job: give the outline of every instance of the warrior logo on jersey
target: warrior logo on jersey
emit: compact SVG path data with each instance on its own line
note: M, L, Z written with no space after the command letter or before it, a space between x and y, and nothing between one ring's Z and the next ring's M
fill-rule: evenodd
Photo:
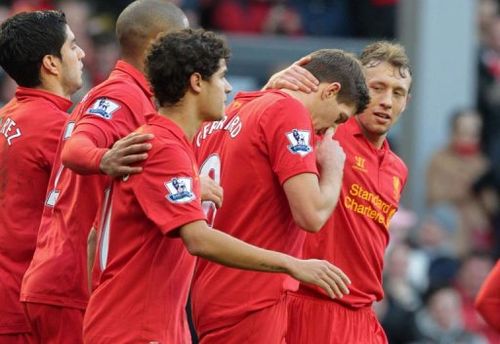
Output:
M306 130L293 129L291 132L285 133L290 143L288 149L294 154L298 154L303 157L310 153L312 149L309 143L310 141L310 132Z
M114 112L121 107L116 103L105 98L98 98L94 103L87 111L87 114L90 114L99 116L106 119L111 119L112 117L113 112Z
M192 191L192 179L184 177L178 177L171 179L169 182L165 182L165 186L169 193L166 197L168 200L174 203L187 203L195 199L195 195Z

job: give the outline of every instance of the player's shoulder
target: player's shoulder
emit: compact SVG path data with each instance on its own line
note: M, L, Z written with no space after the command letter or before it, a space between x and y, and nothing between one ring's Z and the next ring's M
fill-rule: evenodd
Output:
M388 153L396 169L400 172L403 177L406 177L408 173L408 168L406 164L402 158L389 148L388 149Z
M255 101L255 107L261 115L261 119L275 122L285 118L288 121L292 121L296 119L307 119L310 117L303 103L297 99L281 91L274 91L263 95L260 99Z
M167 127L148 124L145 124L137 130L140 132L153 134L152 147L151 154L155 154L173 156L188 156L191 149L190 143L177 131Z

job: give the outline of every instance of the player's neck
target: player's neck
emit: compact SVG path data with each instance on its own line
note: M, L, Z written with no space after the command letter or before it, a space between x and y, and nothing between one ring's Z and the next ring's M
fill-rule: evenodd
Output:
M54 94L67 99L70 100L71 94L65 90L63 86L56 80L51 80L48 78L42 78L42 82L39 86L33 87L36 89L43 90Z
M311 93L307 93L300 91L291 90L285 89L281 89L279 90L289 95L299 101L312 113L311 108L312 98Z
M182 129L189 141L191 141L198 130L202 123L196 115L197 114L196 110L184 104L180 104L172 106L160 107L158 111L160 115L165 117L171 120L175 123Z
M122 55L121 58L123 61L131 65L142 73L144 74L144 64L143 60L139 57L124 55Z

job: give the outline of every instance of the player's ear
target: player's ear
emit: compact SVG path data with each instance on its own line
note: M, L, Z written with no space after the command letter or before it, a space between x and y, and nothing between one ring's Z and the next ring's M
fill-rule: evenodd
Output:
M341 84L338 82L334 82L329 84L324 88L323 89L322 94L322 98L324 99L328 99L335 96L340 92L341 88Z
M53 55L46 55L42 58L42 62L41 67L46 73L54 75L58 75L59 73L58 66L59 66L61 62L59 58Z
M201 91L202 77L200 73L193 73L190 77L190 86L192 90L196 93L200 93Z

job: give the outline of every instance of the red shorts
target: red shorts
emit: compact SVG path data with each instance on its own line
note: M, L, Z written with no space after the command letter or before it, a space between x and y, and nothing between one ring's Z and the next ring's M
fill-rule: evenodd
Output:
M31 333L17 333L15 334L0 334L0 343L3 344L38 344L38 340L37 342L34 337Z
M33 335L39 343L46 344L79 344L83 343L82 334L82 328L84 311L80 309L49 305L36 303L24 302L26 312L28 316L32 329Z
M287 304L284 296L278 303L274 305L255 312L246 317L241 321L231 326L222 328L208 333L199 339L199 344L218 344L222 343L227 344L258 343L263 343L284 344L286 331L287 319Z
M325 344L377 344L388 343L386 336L371 307L356 309L348 308L337 303L328 300L324 300L311 296L289 292L287 297L288 303L288 327L286 339L286 344L316 344L320 343Z

